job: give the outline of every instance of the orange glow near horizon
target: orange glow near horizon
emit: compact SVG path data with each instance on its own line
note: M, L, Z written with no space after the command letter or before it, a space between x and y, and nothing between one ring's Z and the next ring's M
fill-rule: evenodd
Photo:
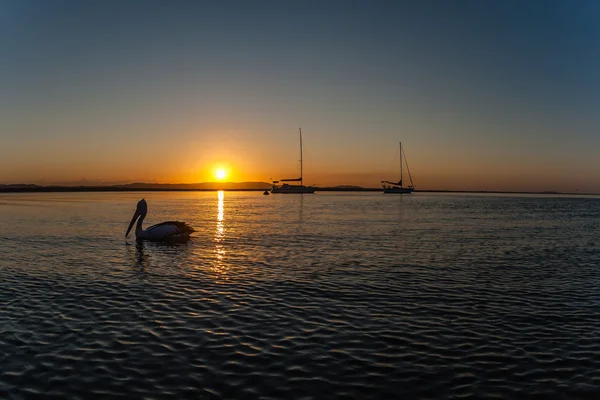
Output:
M137 164L116 160L114 165L104 166L100 163L85 164L84 160L77 163L51 164L40 161L25 168L10 167L4 159L0 160L0 184L15 184L32 183L42 185L81 185L86 186L124 184L138 182L164 184L197 184L214 182L216 187L225 187L225 182L270 182L270 177L274 179L297 176L299 172L296 160L293 148L288 152L285 146L282 151L270 149L267 144L257 149L248 144L248 151L244 152L234 146L230 149L200 153L196 147L168 153L183 154L182 158L191 162L179 162L175 158L158 167L150 163L155 157L144 158ZM432 150L405 145L415 189L420 190L546 191L598 193L598 181L590 178L588 167L584 163L575 165L548 165L543 156L509 164L503 159L495 158L490 154L476 155L461 152L461 157L450 157L436 148ZM358 159L351 162L337 163L332 153L322 150L328 146L311 146L304 158L304 184L321 186L354 185L369 188L379 188L381 180L396 180L400 178L397 150L387 151L376 146L374 150L357 151L347 148L347 153L358 154Z

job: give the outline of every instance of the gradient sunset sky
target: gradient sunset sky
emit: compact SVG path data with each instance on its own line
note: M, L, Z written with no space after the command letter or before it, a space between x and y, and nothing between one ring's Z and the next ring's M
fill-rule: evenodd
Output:
M398 180L398 141L402 140L417 189L600 191L600 1L560 1L350 1L49 1L7 0L0 3L0 183L60 183L85 179L106 182L212 182L217 165L229 170L229 181L261 181L298 175L298 126L303 128L305 150L305 183L323 185L350 184L377 187L381 179Z

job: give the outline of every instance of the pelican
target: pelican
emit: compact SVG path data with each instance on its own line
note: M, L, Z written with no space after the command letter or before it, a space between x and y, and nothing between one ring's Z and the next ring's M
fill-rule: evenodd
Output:
M127 237L133 226L136 220L138 220L135 232L136 240L161 241L167 241L186 240L195 230L185 222L173 221L167 221L151 226L144 230L142 226L143 221L147 213L147 202L143 199L137 203L137 207L128 228L125 236Z

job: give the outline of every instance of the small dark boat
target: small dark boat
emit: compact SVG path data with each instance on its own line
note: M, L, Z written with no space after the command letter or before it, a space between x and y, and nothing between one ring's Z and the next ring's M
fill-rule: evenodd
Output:
M267 190L266 189L263 193L263 195L270 195L270 192Z

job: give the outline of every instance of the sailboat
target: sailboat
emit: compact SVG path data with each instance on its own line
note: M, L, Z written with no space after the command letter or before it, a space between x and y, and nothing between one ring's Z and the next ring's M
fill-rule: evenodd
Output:
M313 186L303 186L303 156L302 135L301 128L299 128L300 138L300 178L288 179L274 180L272 189L270 193L293 194L314 193L316 188ZM281 182L300 182L299 186L286 183L278 184Z
M386 193L405 194L409 194L413 192L414 188L411 174L405 156L406 167L409 177L410 181L410 185L407 187L403 187L403 151L401 141L400 144L400 182L381 181L383 188L383 192Z

